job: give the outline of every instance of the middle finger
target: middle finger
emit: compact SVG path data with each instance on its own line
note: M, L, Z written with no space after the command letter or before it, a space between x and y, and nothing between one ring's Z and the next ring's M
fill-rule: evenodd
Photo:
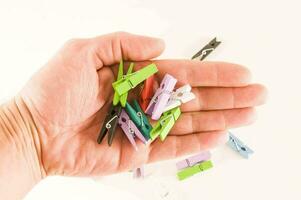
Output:
M196 97L195 99L184 104L182 104L181 109L184 112L188 112L204 110L223 110L228 109L243 108L257 106L263 104L266 98L267 93L265 87L261 85L257 84L253 84L245 87L229 88L211 88L207 87L203 88L199 87L192 88L192 92L194 93Z
M255 118L255 108L243 108L241 109L224 110L214 111L188 112L182 114L173 127L169 135L181 135L192 134L198 132L203 132L214 131L225 130L230 128L234 128L242 126L248 125L254 122Z

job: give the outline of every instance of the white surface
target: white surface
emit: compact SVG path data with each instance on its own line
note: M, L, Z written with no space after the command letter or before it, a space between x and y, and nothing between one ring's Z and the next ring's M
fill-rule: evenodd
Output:
M184 182L173 181L170 173L165 174L167 178L152 178L137 185L149 193L156 192L162 194L166 190L171 191L168 199L229 199L233 200L274 199L301 199L301 165L300 146L301 136L300 119L301 109L300 78L301 66L300 55L301 51L300 4L297 0L277 1L273 0L233 1L219 1L215 0L203 1L163 1L158 0L104 1L96 0L92 1L36 0L19 1L13 0L0 0L0 95L1 99L11 96L19 90L36 70L42 66L68 38L93 36L120 30L161 37L165 39L167 48L162 57L189 58L215 35L224 42L208 59L230 61L244 64L252 70L255 81L266 84L270 92L270 97L267 105L259 109L258 122L253 126L235 130L234 133L239 133L239 137L256 151L250 160L243 160L225 148L215 151L215 167L207 173L192 178ZM27 196L26 200L71 199L79 200L86 199L116 199L131 200L140 198L130 189L135 184L124 174L96 181L85 179L52 177L47 179L40 184ZM167 166L162 164L161 168L166 170Z

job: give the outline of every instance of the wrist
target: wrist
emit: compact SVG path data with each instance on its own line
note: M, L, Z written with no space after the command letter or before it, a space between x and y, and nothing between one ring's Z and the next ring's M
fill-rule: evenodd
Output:
M40 142L38 132L34 121L26 105L20 97L17 97L0 107L0 181L0 186L1 194L7 194L7 199L15 199L17 194L17 199L22 197L36 184L45 176L45 173L42 166ZM11 196L13 193L14 197Z

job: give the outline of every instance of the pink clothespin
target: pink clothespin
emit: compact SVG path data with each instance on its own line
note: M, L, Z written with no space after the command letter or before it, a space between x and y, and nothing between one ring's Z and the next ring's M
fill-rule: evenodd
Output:
M135 179L137 179L141 178L141 179L145 177L144 166L141 166L141 167L134 169L134 174L133 175Z
M180 161L176 163L177 169L179 170L189 167L191 167L203 161L208 160L210 159L211 155L209 151L204 151L206 152L202 152L198 154L187 158L187 159Z
M118 120L118 124L119 124L123 131L126 135L133 147L137 150L137 146L135 140L136 136L144 143L148 142L146 140L134 123L129 117L125 110L122 110L120 116Z
M157 90L146 110L146 113L150 115L153 120L158 120L163 112L164 112L165 107L171 95L177 81L175 78L168 74L166 74L163 79L161 83L159 88Z

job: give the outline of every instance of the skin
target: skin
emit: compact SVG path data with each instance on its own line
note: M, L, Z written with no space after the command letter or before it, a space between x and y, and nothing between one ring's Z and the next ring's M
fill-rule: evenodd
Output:
M20 199L41 180L46 177L52 175L83 176L101 176L130 170L150 162L154 162L194 153L212 148L219 144L223 144L227 139L227 129L248 125L254 121L255 111L254 107L263 104L266 98L266 89L260 84L251 84L251 76L248 69L240 65L221 62L204 62L187 60L152 60L158 66L159 71L155 76L157 86L167 72L178 79L177 87L188 83L192 86L196 99L181 106L182 114L170 133L164 142L157 140L147 146L137 141L139 150L135 151L122 132L118 127L112 146L107 146L107 137L101 144L97 144L96 140L113 97L113 90L111 85L117 75L117 65L121 58L135 62L135 70L147 65L150 59L155 59L164 51L164 42L159 39L123 33L114 33L88 39L74 39L67 42L62 48L40 71L36 73L19 94L0 108L0 195L6 199ZM131 93L130 98L139 98L139 87Z

